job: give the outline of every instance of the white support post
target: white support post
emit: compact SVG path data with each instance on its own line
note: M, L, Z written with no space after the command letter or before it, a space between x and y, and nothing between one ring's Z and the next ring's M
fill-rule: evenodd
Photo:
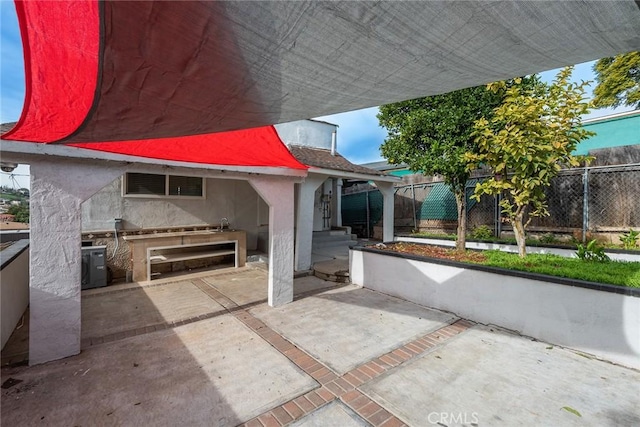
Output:
M387 182L375 182L383 196L383 241L390 242L394 240L394 195L395 195L393 183Z
M322 176L309 176L298 186L297 208L295 250L295 271L301 271L310 270L312 261L312 245L314 217L314 203L315 193L318 187L325 181L326 177Z
M252 178L248 181L269 206L269 262L268 285L268 304L273 307L279 306L293 301L294 253L294 181L289 178L274 178L266 177Z
M57 160L53 161L37 161L30 164L31 183L30 206L30 305L29 364L33 365L74 355L80 353L81 327L81 203L124 172L118 165L109 167L88 162L84 164Z
M333 195L335 202L334 204L333 221L334 226L338 227L342 227L341 201L342 192L343 180L339 178L334 179L334 190Z

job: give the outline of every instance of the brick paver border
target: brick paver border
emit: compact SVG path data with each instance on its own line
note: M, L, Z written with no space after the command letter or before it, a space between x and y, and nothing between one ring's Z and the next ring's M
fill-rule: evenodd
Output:
M404 422L362 393L357 388L384 373L436 347L473 326L472 322L462 319L407 343L385 354L371 360L339 376L326 365L297 347L273 329L212 287L206 284L211 289L201 289L230 311L234 316L319 383L320 387L295 398L256 417L240 425L244 427L261 427L284 426L305 416L336 399L340 399L360 416L375 427L407 426Z
M406 424L357 389L361 386L388 371L436 347L473 326L472 322L465 320L458 320L446 326L403 345L385 354L371 360L339 376L329 368L319 361L298 348L245 310L236 311L236 317L257 333L306 373L319 382L320 387L268 411L240 426L249 427L284 426L307 415L335 399L339 399L372 425L378 427L406 426Z

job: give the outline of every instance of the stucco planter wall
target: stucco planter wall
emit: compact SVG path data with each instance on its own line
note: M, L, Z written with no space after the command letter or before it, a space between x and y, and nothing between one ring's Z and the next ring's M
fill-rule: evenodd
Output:
M494 324L547 342L580 350L623 365L640 368L640 290L592 283L478 266L471 266L455 262L415 257L367 248L355 248L350 251L350 276L352 283L429 307L452 312L461 317L485 324Z

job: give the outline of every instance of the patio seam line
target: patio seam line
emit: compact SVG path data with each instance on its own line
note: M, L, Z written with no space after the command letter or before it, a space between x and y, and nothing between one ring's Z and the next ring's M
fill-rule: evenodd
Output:
M214 312L206 313L189 317L190 318L176 320L171 322L163 322L132 329L117 332L102 336L92 337L88 337L81 339L81 349L85 349L93 346L116 341L157 331L171 329L175 327L189 324L203 320L209 319L223 315L228 313L222 311L218 311Z
M111 290L106 290L103 292L99 292L90 294L82 295L82 299L88 299L102 296L115 294L128 292L135 291L143 291L147 289L163 286L174 284L181 281L174 281L176 282L171 282L151 284L145 285L138 287L133 287L121 289Z
M162 330L165 330L199 321L213 318L224 314L231 313L239 308L237 304L216 289L201 278L194 278L189 281L225 310L200 314L185 319L181 319L170 322L163 322L132 329L117 332L103 336L93 337L88 337L81 339L81 349L85 349L92 346L116 341L131 337ZM147 285L141 288L133 288L123 289L83 296L83 298L88 298L144 289L174 284L180 281L162 283ZM215 277L237 274L237 272L231 272L218 275Z

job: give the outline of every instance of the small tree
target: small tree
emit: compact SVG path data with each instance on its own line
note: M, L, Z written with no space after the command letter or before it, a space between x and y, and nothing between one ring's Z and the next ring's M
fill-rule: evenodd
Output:
M10 206L7 210L8 214L14 215L14 222L29 223L30 212L29 208L29 204L25 202L21 202L20 204Z
M617 107L621 105L633 106L640 109L640 52L631 52L613 57L603 58L597 61L593 68L595 73L597 85L594 90L594 96L593 103L595 107Z
M381 147L381 154L392 164L405 163L414 171L430 175L441 175L456 198L458 220L456 249L465 250L466 212L465 185L470 175L464 159L464 154L475 149L472 133L475 120L483 116L490 116L493 109L501 103L500 93L488 90L484 85L460 90L444 94L385 105L380 107L380 112L377 116L381 125L388 130L389 135Z
M581 140L595 134L581 128L581 115L588 112L588 106L584 94L588 82L576 84L569 81L573 67L568 67L560 71L551 85L546 85L536 78L534 84L523 85L520 79L515 79L515 84L510 87L501 82L488 85L491 91L504 93L504 101L494 112L493 117L489 120L482 118L476 122L474 133L479 152L465 154L470 170L483 163L491 168L495 176L476 185L473 197L478 200L482 194L496 195L505 194L499 205L513 227L521 258L526 255L525 238L525 228L533 217L548 215L544 190L563 166L578 166L583 158L571 155ZM525 215L529 214L529 220L524 224Z

